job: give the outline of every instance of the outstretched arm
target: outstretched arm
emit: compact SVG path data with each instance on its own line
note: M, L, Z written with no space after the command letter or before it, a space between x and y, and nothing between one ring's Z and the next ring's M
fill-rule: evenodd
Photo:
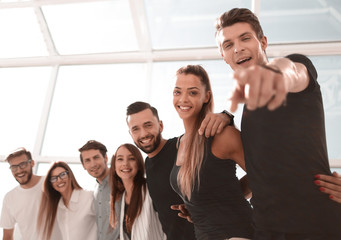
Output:
M238 103L245 103L249 110L254 110L266 106L269 110L273 110L285 103L286 97L289 92L299 92L304 90L309 84L309 77L307 69L303 64L294 62L287 58L277 58L265 65L256 65L243 69L239 69L234 72L235 86L230 97L230 109L232 112L236 111Z
M315 176L316 180L313 182L320 187L320 191L324 193L328 194L330 199L339 203L341 203L341 174L340 176L337 172L333 172L333 175L331 176L320 174L319 174Z

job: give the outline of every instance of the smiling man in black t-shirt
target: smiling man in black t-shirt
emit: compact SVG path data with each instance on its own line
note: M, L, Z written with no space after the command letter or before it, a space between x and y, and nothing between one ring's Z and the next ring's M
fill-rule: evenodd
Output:
M172 169L176 155L176 147L177 137L167 140L162 137L163 123L159 119L158 113L156 109L147 103L143 102L136 102L128 106L127 111L127 122L130 133L137 147L138 147L148 155L145 161L148 189L155 209L158 213L161 224L168 240L195 240L193 224L184 219L179 217L176 211L170 209L171 205L183 204L182 200L172 188L169 181L170 173ZM224 127L230 123L230 118L223 114L210 114L207 120L201 129L205 129L204 133L208 135L214 134L220 132Z

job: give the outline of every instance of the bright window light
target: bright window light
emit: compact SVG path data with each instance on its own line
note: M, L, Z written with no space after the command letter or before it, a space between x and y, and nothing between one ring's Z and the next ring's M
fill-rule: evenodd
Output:
M0 136L0 155L6 155L11 151L19 147L24 147L33 153L33 148L35 143L45 99L51 71L51 67L33 67L29 68L0 68L0 109L1 113Z
M0 58L28 57L37 56L47 56L47 49L39 26L38 21L33 8L19 8L15 9L0 9Z
M125 118L127 105L139 100L148 101L150 85L148 84L145 64L112 64L110 65L99 65L69 66L61 67L59 72L58 77L43 148L43 155L54 156L61 156L78 157L79 154L78 149L86 143L86 141L93 139L101 142L106 145L108 149L116 149L120 144L132 141L128 131Z
M42 7L45 17L51 33L58 52L63 55L110 52L117 52L137 50L137 42L129 7L129 1L123 0L117 0L115 1L104 1L73 4L54 5L50 5Z
M211 1L185 0L167 0L163 1L155 0L145 0L145 5L152 41L153 49L186 48L216 46L214 37L215 31L214 22L218 16L229 9L237 6L251 8L251 0L219 0Z
M260 21L262 25L264 33L268 38L268 43L280 43L326 41L341 41L341 1L318 1L304 0L300 1L290 0L288 1L276 0L270 1L261 1Z

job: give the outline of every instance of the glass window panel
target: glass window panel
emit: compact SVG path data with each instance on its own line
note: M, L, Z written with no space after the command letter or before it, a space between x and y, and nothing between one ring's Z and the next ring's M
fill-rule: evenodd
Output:
M286 1L278 0L273 1L261 1L260 20L264 33L268 38L269 43L303 42L322 41L341 41L341 1L330 1L306 0L300 1L290 0Z
M223 0L209 1L187 0L166 0L162 1L156 0L145 0L145 6L152 42L152 48L157 49L182 48L189 47L216 46L214 37L215 31L214 23L217 17L225 11L234 7L244 7L251 8L251 0L234 0L229 1Z
M11 151L19 147L24 147L31 151L33 150L35 138L37 135L43 107L49 81L51 71L51 67L34 67L30 68L0 68L0 109L1 113L0 136L0 154L6 155Z
M94 178L88 174L88 173L83 167L81 163L68 163L68 164L72 171L76 179L79 184L83 189L92 190L93 190L96 182L95 178ZM51 165L51 163L38 163L37 174L41 176L45 176Z
M149 87L146 77L146 69L145 64L114 64L110 65L74 66L61 67L58 76L55 93L53 101L43 147L43 155L56 156L68 156L79 157L78 149L91 139L97 140L106 145L108 149L116 149L120 144L131 141L125 119L126 111L126 107L133 102L140 100L148 101L149 91Z
M1 35L0 40L0 58L28 57L31 56L47 56L47 51L46 46L35 14L33 8L18 8L16 9L0 9L0 31Z
M46 19L55 44L57 49L60 54L82 54L87 53L116 52L137 50L137 42L129 6L129 1L120 0L114 1L92 2L75 4L55 5L51 5L42 7Z
M223 60L212 60L210 61L201 61L179 62L162 62L153 64L153 69L151 89L151 99L150 103L158 109L160 119L163 120L164 126L163 135L167 138L178 136L184 132L182 122L174 108L172 101L173 97L173 92L175 81L175 73L179 68L188 64L199 64L205 68L209 75L213 92L215 107L215 112L220 112L225 109L227 111L227 97L233 86L233 82L231 78L232 71ZM242 105L240 105L237 112L235 114L234 112L236 125L240 130L240 122L242 109Z
M341 56L320 56L318 57L312 57L311 59L315 65L317 69L318 73L318 80L320 84L323 98L325 115L326 131L328 149L329 159L340 159L340 165L341 163L341 153L340 142L341 130L340 126L341 118Z

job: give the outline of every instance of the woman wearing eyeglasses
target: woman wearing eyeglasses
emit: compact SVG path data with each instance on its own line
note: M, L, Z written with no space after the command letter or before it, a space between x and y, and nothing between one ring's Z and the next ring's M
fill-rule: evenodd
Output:
M93 204L93 192L83 190L77 182L70 168L67 163L60 161L53 163L46 175L43 187L43 193L37 221L38 230L43 237L48 240L58 240L54 235L59 230L61 237L58 239L67 240L89 240L96 239L97 229L94 209Z

